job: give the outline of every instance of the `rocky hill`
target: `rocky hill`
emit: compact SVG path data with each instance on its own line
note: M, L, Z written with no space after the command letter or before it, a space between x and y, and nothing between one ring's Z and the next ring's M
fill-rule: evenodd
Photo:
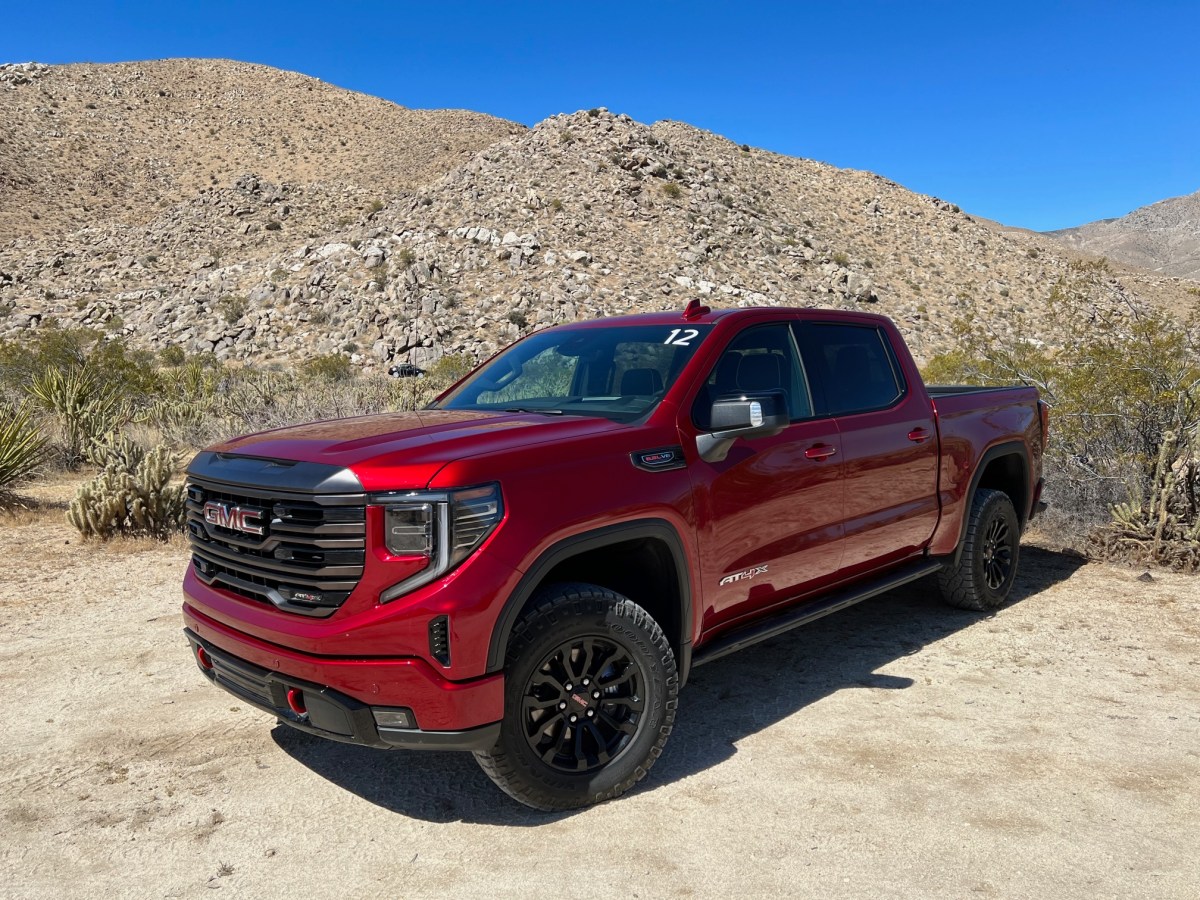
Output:
M1089 253L1108 257L1124 264L1167 274L1200 281L1200 191L1189 195L1166 199L1135 210L1120 218L1102 220L1076 227L1047 233L1072 247Z
M319 206L383 199L429 180L522 126L472 112L449 110L413 110L295 73L240 62L178 59L109 65L12 65L0 67L0 236L58 236L84 225L147 222L167 208L209 187L226 186L244 172L298 189L316 189L328 202L292 204L292 213L321 221Z
M49 320L100 327L155 349L171 345L246 361L288 363L319 353L341 352L368 370L401 360L423 364L447 352L483 355L537 326L632 311L679 308L696 296L715 306L766 304L841 306L893 315L921 358L951 346L954 318L970 312L1003 331L1016 311L1038 311L1077 255L1044 236L1011 231L971 217L949 202L917 194L875 175L765 152L674 121L645 125L603 109L553 116L528 131L474 114L431 113L409 150L381 110L401 116L412 113L290 74L244 66L252 76L294 85L288 118L305 118L310 85L333 146L348 134L357 154L343 171L337 150L311 171L326 182L304 182L270 151L287 155L283 139L220 153L229 169L207 182L163 179L156 210L82 216L81 228L0 242L0 337L18 335ZM1091 288L1093 303L1126 308L1147 302L1184 310L1196 304L1184 281L1148 273L1111 272ZM101 70L135 71L159 64L126 67L56 67L7 91L71 96L68 83L105 81ZM173 63L196 96L220 96L202 72L226 73L236 63ZM215 156L224 108L210 111L216 124L188 132L194 154ZM126 103L112 118L121 134L146 131L144 104ZM0 102L20 113L10 130L30 135L31 100L12 101L0 82ZM20 207L31 216L39 208L29 192ZM84 153L76 163L83 174L95 160ZM321 185L336 181L349 186L332 192ZM50 155L44 143L27 151ZM430 146L458 148L431 155Z

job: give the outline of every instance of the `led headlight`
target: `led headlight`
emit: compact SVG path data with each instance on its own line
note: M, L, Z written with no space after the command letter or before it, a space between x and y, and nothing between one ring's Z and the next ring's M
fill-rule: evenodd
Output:
M492 484L462 490L434 493L416 492L375 497L372 502L384 506L384 545L399 570L407 572L407 576L381 594L380 602L386 602L430 582L464 561L479 547L504 516L499 484Z

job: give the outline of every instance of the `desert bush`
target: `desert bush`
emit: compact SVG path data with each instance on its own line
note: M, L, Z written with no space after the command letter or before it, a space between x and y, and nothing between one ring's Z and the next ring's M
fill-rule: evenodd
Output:
M116 536L148 536L166 540L171 534L183 531L185 518L184 489L182 485L170 486L176 462L174 454L166 446L159 446L147 453L133 469L126 468L122 462L114 461L95 477L80 487L67 512L67 520L86 538L97 538L104 541Z
M248 302L246 298L234 295L226 295L217 302L217 308L225 322L232 325L239 321L246 314L248 307Z
M1162 313L1139 308L1128 302L1102 262L1074 264L1052 289L1049 310L1035 323L1029 316L1010 312L1009 329L1002 333L968 317L955 324L959 348L935 358L924 370L928 381L990 384L1021 383L1037 386L1051 408L1051 442L1045 458L1050 521L1073 543L1112 554L1113 543L1096 539L1096 529L1142 517L1157 534L1157 517L1174 515L1185 532L1196 523L1196 505L1191 499L1180 507L1177 496L1194 498L1197 488L1194 446L1200 423L1200 330L1195 323L1186 327ZM1166 489L1173 499L1167 504L1161 498Z
M37 376L51 370L87 369L97 381L107 383L133 403L140 403L158 391L158 377L152 352L131 349L123 339L107 336L93 329L81 328L63 329L51 322L24 341L0 341L0 393L24 395L31 381Z
M678 199L682 194L682 190L678 184L674 182L669 182L662 185L662 191L665 196L672 199Z
M162 364L168 367L175 368L183 365L186 360L186 356L183 350L177 345L172 344L160 351L159 357Z
M46 447L46 440L39 432L28 408L24 404L14 407L0 406L0 507L13 501L15 487L35 474L43 458Z
M308 377L330 381L345 381L353 376L350 360L347 356L337 353L316 356L304 361L301 365L301 371Z

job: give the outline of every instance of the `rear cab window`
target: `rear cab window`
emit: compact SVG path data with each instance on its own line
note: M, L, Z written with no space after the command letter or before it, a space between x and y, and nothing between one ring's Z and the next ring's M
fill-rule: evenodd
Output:
M804 322L795 326L802 356L815 381L819 409L824 414L837 416L886 409L900 400L906 394L906 386L887 338L879 328L859 325L811 322Z

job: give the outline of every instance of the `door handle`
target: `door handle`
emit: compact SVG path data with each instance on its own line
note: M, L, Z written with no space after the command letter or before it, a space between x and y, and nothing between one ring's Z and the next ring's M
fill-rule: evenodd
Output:
M805 450L805 455L807 459L820 461L831 457L837 453L836 447L826 444L817 444L810 447Z
M908 433L908 439L916 443L922 443L929 439L932 435L926 428L916 428Z

